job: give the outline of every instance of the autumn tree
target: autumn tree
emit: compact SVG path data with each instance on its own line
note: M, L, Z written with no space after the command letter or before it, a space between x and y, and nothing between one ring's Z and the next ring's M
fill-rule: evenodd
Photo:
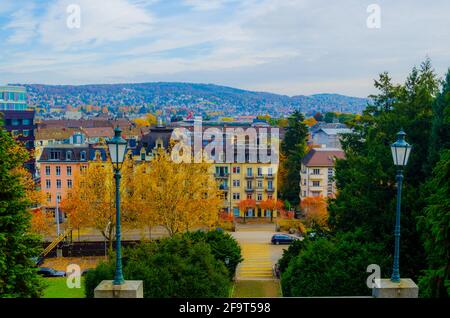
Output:
M259 207L264 210L269 210L271 213L271 220L273 219L273 215L274 211L278 211L283 209L283 202L273 199L267 199L260 202Z
M54 222L54 218L48 213L39 208L38 208L30 210L31 216L31 232L34 233L44 236L44 235L48 235L52 234L52 229Z
M320 197L305 197L301 202L301 208L304 214L305 218L305 225L310 228L315 228L317 227L323 229L328 227L327 221L328 217L327 204L324 198Z
M217 222L221 206L220 192L216 181L209 171L210 165L206 163L176 163L171 160L170 155L165 152L160 150L150 162L141 163L149 170L142 179L143 184L137 187L137 196L142 196L144 198L141 204L147 206L140 211L144 216L144 220L154 221L165 228L171 237L179 232L188 231L197 226L205 226L212 227Z

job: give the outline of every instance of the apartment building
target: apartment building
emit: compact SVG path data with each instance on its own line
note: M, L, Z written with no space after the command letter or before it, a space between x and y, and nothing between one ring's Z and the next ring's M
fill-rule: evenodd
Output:
M307 197L334 197L336 193L336 185L333 179L335 174L335 164L336 158L341 159L346 158L343 150L335 148L312 148L302 160L300 176L300 193L299 195L301 200Z
M277 200L277 177L278 163L274 164L270 163L262 163L259 159L252 163L249 159L247 148L243 162L236 160L232 163L220 163L225 160L216 160L219 158L212 158L210 173L216 178L219 185L219 189L223 191L223 211L238 217L257 217L264 218L276 217L276 211L272 217L270 210L264 210L260 208L260 203L269 199ZM167 127L161 121L154 127L152 127L148 133L144 134L136 147L133 151L133 157L136 162L150 161L157 150L161 148L166 150L169 146L174 127ZM256 204L255 208L248 208L245 212L239 208L239 202L248 199L255 200ZM202 126L202 132L211 127L223 129L223 125L215 124ZM193 133L193 126L188 124L182 126ZM251 127L252 124L238 125L243 128ZM202 147L204 148L208 143L203 140Z
M74 185L75 178L84 170L88 167L90 161L96 160L107 161L107 153L105 148L94 147L86 144L55 144L44 148L38 161L41 168L41 174L40 178L41 186L41 190L44 194L46 198L46 202L45 206L51 209L56 208L56 201L61 202L66 196L68 192Z
M35 158L33 157L34 145L34 130L35 126L34 122L35 116L35 110L29 107L28 106L27 101L26 88L19 86L0 86L0 113L2 113L3 123L6 130L10 132L15 139L23 144L31 154L30 159L25 163L25 167L34 177L35 173Z

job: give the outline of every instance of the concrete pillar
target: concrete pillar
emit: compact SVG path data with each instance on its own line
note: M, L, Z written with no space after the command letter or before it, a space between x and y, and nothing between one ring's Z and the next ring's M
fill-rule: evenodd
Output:
M121 285L113 285L113 280L104 280L95 288L94 293L94 298L143 298L143 281L135 281L127 280Z
M372 296L376 298L418 298L419 288L414 282L414 281L408 278L399 280L401 281L397 283L392 282L390 279L385 279L375 280L375 286L372 290Z

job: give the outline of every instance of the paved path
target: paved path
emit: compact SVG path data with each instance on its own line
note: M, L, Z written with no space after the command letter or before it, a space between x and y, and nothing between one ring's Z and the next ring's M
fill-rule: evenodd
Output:
M262 224L244 225L238 224L235 232L232 234L240 244L244 261L239 264L236 273L236 280L274 280L272 266L282 257L283 249L288 248L284 246L271 245L270 240L275 231L275 224Z

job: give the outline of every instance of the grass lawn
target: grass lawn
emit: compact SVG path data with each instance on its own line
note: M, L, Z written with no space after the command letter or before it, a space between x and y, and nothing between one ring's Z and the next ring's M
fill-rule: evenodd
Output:
M43 278L43 279L48 287L44 290L43 298L85 298L83 283L84 277L81 278L81 288L68 288L66 284L66 277L56 278Z
M282 297L280 285L278 280L240 280L235 282L234 290L232 297L239 298L262 297Z

